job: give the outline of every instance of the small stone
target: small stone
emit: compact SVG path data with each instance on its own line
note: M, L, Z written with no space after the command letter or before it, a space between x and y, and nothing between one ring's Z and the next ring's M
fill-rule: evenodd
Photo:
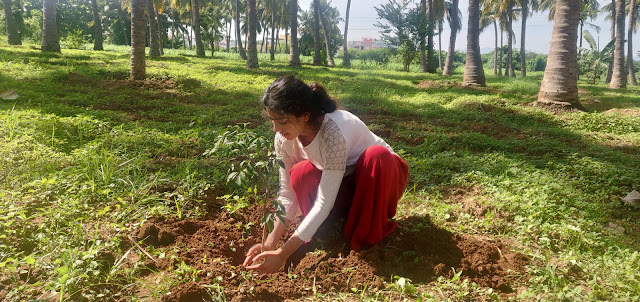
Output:
M626 197L622 198L622 199L626 204L634 206L639 206L640 204L640 193L635 190L634 190L628 194L627 195Z
M625 228L619 225L612 222L608 222L604 227L616 233L623 234L624 234L625 230Z

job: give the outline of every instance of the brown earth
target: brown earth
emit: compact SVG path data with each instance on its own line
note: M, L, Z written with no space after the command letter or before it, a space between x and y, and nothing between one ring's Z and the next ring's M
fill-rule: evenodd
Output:
M440 276L451 278L455 272L463 271L461 276L484 287L490 287L505 295L513 291L515 278L524 275L523 270L528 261L524 255L512 252L501 242L494 243L469 235L451 233L432 224L428 216L414 216L400 219L398 228L378 245L357 252L349 250L341 231L341 223L337 221L326 222L320 229L312 242L305 245L291 256L283 272L258 276L246 271L242 266L245 252L261 239L261 232L252 222L258 223L261 211L257 206L238 211L235 215L223 212L204 220L153 219L139 229L136 236L146 244L158 247L171 247L165 258L145 261L149 268L144 274L175 274L182 261L196 272L163 296L163 301L199 301L203 299L223 295L231 301L277 301L291 299L298 299L318 293L337 292L349 292L354 288L375 291L384 288L384 282L391 282L394 275L410 279L413 284L423 284L433 281ZM209 292L205 291L204 284L209 288Z

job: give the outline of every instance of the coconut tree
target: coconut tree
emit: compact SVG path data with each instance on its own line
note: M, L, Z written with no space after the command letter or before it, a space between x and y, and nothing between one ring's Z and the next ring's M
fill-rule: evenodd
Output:
M146 76L145 65L145 20L144 11L145 5L144 0L131 0L131 46L130 69L130 79L135 80L144 80Z
M448 22L451 30L447 55L443 72L443 75L451 75L453 71L453 63L455 48L455 44L457 33L461 30L462 26L461 15L458 7L459 1L457 0L452 0L451 5L447 8L449 21Z
M313 65L322 65L321 54L320 55L321 49L321 45L319 29L320 27L320 7L319 0L313 0L313 5L314 23L313 28L314 46Z
M526 50L525 46L526 38L526 25L527 19L532 12L538 10L539 2L538 0L521 0L521 12L522 20L520 42L521 43L520 48L521 58L520 65L520 73L521 77L526 77Z
M154 4L152 0L146 0L145 2L146 4L148 20L149 30L149 57L152 58L160 57L160 54L158 38L159 37L158 32L157 21Z
M541 106L558 107L570 109L581 108L578 97L577 77L578 73L577 50L577 43L579 20L579 15L574 13L580 9L580 0L556 0L555 6L554 23L547 62L536 104Z
M57 28L56 17L56 0L43 0L43 31L41 45L41 51L46 52L60 52L59 36Z
M235 11L234 18L236 29L236 46L239 52L242 59L247 60L247 55L243 46L243 44L241 38L240 14L240 4L239 0L235 0Z
M301 66L300 59L300 51L298 43L298 11L299 9L297 0L290 0L289 15L290 22L291 40L290 48L289 65L292 66Z
M344 34L343 53L344 51L343 58L343 65L346 67L351 67L350 58L348 54L348 41L347 37L348 31L349 17L351 0L348 0L347 3L346 13L345 20L345 29ZM6 1L8 0L3 0Z
M609 87L615 89L626 87L627 79L627 71L624 64L625 59L624 54L624 29L625 13L624 15L625 4L625 0L616 0L616 39L614 53L614 59L611 82L609 83Z
M435 22L437 25L438 33L437 31L438 39L438 68L441 73L443 69L442 58L442 50L441 46L442 42L442 32L444 27L444 23L446 7L447 3L443 0L434 0L433 4L435 12Z
M633 85L637 85L634 68L633 59L633 50L632 43L634 28L636 21L636 0L630 0L629 9L628 8L629 14L628 39L627 40L628 45L627 58L627 65L629 84Z
M93 16L94 43L94 50L103 50L103 39L102 35L103 33L101 21L98 7L97 2L97 0L91 0L91 5Z
M257 54L256 31L257 23L256 0L247 0L247 22L248 26L247 45L247 60L246 67L250 69L254 69L259 67Z
M427 57L426 53L427 35L428 27L430 26L429 21L427 17L427 0L421 0L419 7L419 21L417 25L418 31L419 40L420 40L419 44L419 48L421 59L421 65L420 72L427 72L428 68L427 67Z
M427 34L427 72L431 73L435 73L436 71L434 59L434 42L433 40L435 24L435 11L433 1L435 0L427 0L428 19Z
M611 40L614 40L616 36L616 21L615 0L612 0L611 3L602 8L604 10L610 13L606 15L605 20L610 20L611 22L610 36ZM605 83L610 83L612 75L613 65L613 52L611 52L607 72Z
M204 46L201 35L199 4L199 0L191 0L191 23L194 34L194 37L196 45L196 57L205 57L205 53Z
M7 30L8 42L9 45L21 45L21 38L17 28L11 7L11 0L2 0L5 14L5 21Z
M464 77L463 75L463 85L468 86L486 86L484 71L480 54L479 37L480 31L479 26L480 4L480 0L469 0L468 17L467 48Z

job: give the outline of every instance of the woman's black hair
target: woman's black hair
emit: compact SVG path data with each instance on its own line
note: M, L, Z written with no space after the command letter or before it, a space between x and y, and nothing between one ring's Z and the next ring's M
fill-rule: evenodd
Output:
M328 95L326 89L319 84L314 82L308 85L301 80L293 76L283 76L278 78L268 86L260 100L265 109L271 110L279 114L285 115L290 114L299 117L308 111L310 115L310 121L314 121L323 114L335 111L338 107L338 103Z

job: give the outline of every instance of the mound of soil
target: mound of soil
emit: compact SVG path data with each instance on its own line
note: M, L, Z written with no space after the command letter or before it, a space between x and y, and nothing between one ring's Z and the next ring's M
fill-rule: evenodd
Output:
M522 275L523 267L528 261L524 255L511 252L504 244L461 234L455 234L437 227L430 222L429 217L414 216L398 220L398 228L378 245L357 252L350 251L342 233L342 221L328 221L320 228L313 241L306 244L290 257L283 272L266 275L255 275L241 267L246 251L254 244L259 242L262 232L249 222L257 223L262 211L258 208L251 207L233 215L223 212L206 220L170 220L154 219L145 224L137 233L138 240L150 245L171 246L177 257L155 258L153 266L159 273L172 274L181 261L198 271L196 279L190 283L184 283L175 288L163 300L170 301L199 301L207 292L202 285L217 284L223 288L225 297L234 301L255 301L297 299L317 293L336 292L349 292L352 288L374 290L385 288L383 283L396 275L410 279L414 284L426 283L435 280L438 276L453 277L454 272L462 272L462 276L484 287L491 287L503 293L510 293L514 275ZM294 225L289 227L287 237L294 229Z

